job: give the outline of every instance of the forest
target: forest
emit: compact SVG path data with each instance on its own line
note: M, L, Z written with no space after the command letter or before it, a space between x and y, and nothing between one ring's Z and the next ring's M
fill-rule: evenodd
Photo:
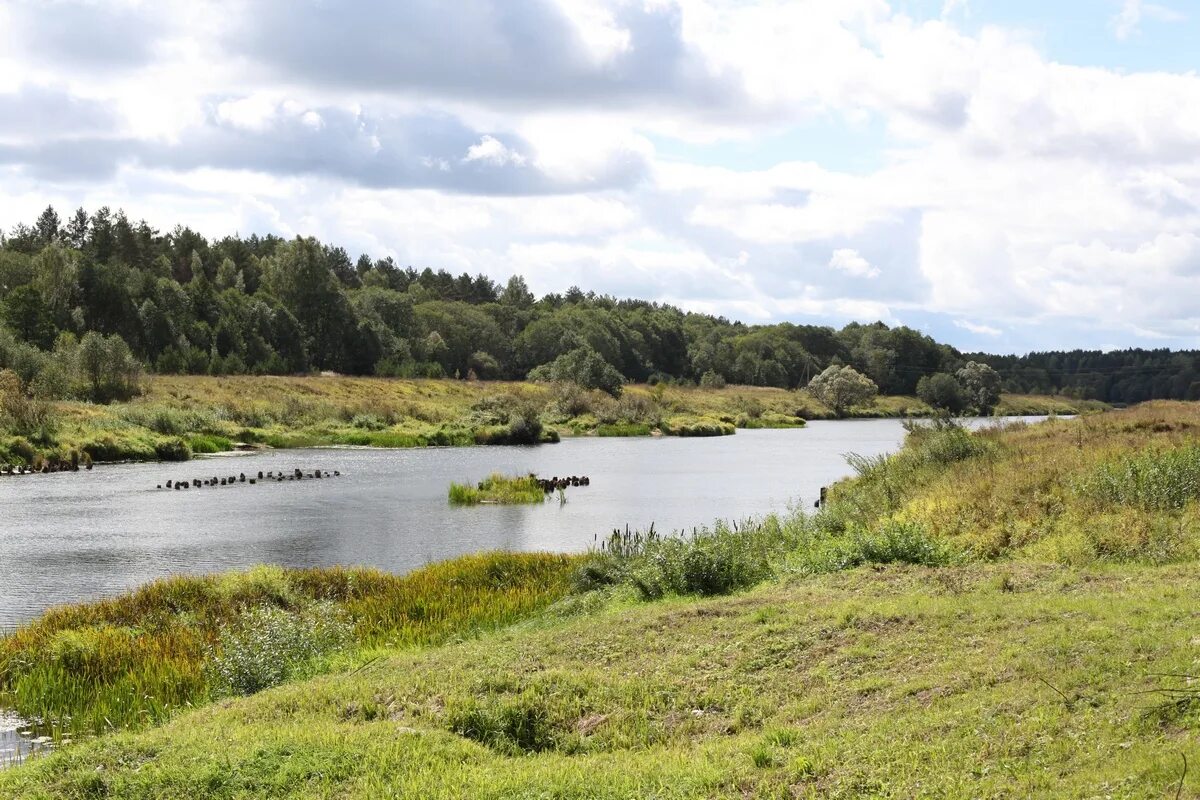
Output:
M790 388L803 387L830 365L849 365L870 378L882 394L913 395L922 378L958 371L971 360L988 364L1001 375L1003 391L1060 395L1122 403L1158 398L1200 399L1199 353L1143 350L1035 353L1023 356L966 355L909 327L852 323L838 330L825 326L792 324L752 325L643 300L614 298L575 288L537 298L519 274L500 284L485 276L406 266L312 239L251 235L210 240L183 225L164 233L106 207L91 213L81 208L64 219L50 206L31 224L19 224L0 236L0 368L13 370L27 386L48 397L80 395L102 400L127 394L139 370L162 374L297 374L326 371L355 375L497 379L552 378L585 371L597 386L623 382L673 383L720 386L726 383Z

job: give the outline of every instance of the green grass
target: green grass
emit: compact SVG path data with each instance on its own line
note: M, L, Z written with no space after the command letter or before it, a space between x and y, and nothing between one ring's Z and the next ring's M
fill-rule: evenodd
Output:
M161 722L182 707L202 703L220 693L219 667L230 643L243 641L247 634L298 624L311 633L330 613L351 626L353 647L404 646L427 644L511 622L559 598L565 592L575 559L565 556L496 553L460 558L398 577L367 569L336 568L296 570L268 567L216 576L166 578L114 599L55 609L0 641L0 703L31 719L41 719L52 733L94 732ZM320 657L335 648L321 647L318 638L308 641L294 640L291 652L307 656L294 658L283 676L320 668ZM270 640L247 658L281 653Z
M652 434L653 428L648 423L629 422L623 423L597 424L594 429L595 435L602 437L622 437L647 436Z
M430 798L655 798L1175 797L1184 757L1197 764L1197 710L1154 691L1177 684L1158 673L1188 672L1194 665L1194 602L1200 583L1193 568L1073 568L1027 565L981 565L955 568L896 567L861 570L770 585L736 597L612 607L586 616L543 620L460 644L395 654L353 671L280 687L231 704L212 705L157 728L86 742L0 775L0 794L14 798L369 798L395 796ZM1200 781L1190 768L1180 796L1195 797Z
M737 428L750 429L785 429L806 427L806 420L801 417L773 412L768 412L757 416L742 414L737 417L735 423Z
M498 473L494 473L474 485L451 482L449 489L449 502L454 505L503 504L539 504L545 501L546 493L538 482L536 477L531 475L519 476L505 476Z
M661 429L664 434L683 437L706 437L732 435L737 431L733 422L710 417L699 417L688 415L680 415L664 420Z

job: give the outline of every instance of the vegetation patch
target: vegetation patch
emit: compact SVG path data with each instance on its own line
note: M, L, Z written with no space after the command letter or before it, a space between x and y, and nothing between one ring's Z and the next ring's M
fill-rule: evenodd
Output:
M1164 511L1179 510L1200 498L1200 445L1190 444L1184 446L1165 449L1160 447L1124 453L1097 465L1074 482L1075 489L1086 497L1102 504L1129 505L1148 511Z
M597 424L594 429L595 435L602 437L624 437L647 436L652 434L653 428L647 423L630 422L624 423Z
M540 504L546 499L546 493L534 475L515 476L507 476L497 473L493 474L473 485L452 482L449 489L449 500L452 505L503 504Z
M267 567L217 576L166 578L110 600L57 608L0 640L0 706L13 708L25 718L40 720L51 734L78 732L98 733L116 728L136 728L164 720L182 707L199 704L212 697L255 691L299 675L320 671L331 654L373 647L429 644L511 622L550 604L565 594L575 559L568 556L496 553L465 557L398 576L365 569L334 568L295 570Z
M772 412L768 412L757 416L751 416L747 414L741 414L736 419L736 427L744 429L785 429L806 427L806 420L801 417Z
M664 434L683 437L707 437L733 435L736 431L734 422L708 417L700 417L681 415L664 420L660 428Z

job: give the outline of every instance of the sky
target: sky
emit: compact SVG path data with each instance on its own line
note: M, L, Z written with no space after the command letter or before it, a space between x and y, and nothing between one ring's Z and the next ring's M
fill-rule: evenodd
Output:
M538 295L570 288L655 300L752 323L842 324L855 321L910 325L966 351L1200 346L1200 4L1194 0L486 0L362 2L343 0L0 0L0 229L31 221L50 203L65 217L73 208L119 207L165 232L180 222L208 235L304 235L402 264L505 278L519 272Z

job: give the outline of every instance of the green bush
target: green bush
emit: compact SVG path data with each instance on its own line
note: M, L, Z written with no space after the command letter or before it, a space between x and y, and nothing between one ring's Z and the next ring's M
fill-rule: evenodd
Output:
M615 397L621 394L624 377L595 350L587 346L582 346L561 355L551 362L537 367L528 374L528 379L532 381L566 382L590 389L599 389Z
M663 421L661 428L662 432L668 435L684 437L704 437L732 435L737 431L733 422L707 417L678 416Z
M193 453L202 454L210 454L227 452L233 449L233 443L225 437L211 434L199 434L188 437L187 444Z
M160 461L167 461L178 462L190 460L192 456L192 450L188 443L178 437L159 441L155 446L155 454Z
M297 613L270 606L259 606L244 612L236 622L221 628L209 665L213 687L218 694L248 695L279 684L310 666L319 658L344 649L353 641L353 627L345 616L332 603L319 602Z

